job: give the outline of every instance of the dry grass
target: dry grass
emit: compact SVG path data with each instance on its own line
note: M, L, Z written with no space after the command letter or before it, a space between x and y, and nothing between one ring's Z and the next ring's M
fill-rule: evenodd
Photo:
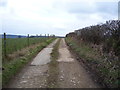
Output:
M58 88L57 79L58 79L59 71L58 64L57 60L59 56L59 51L57 50L59 50L60 38L54 46L51 54L51 62L49 64L49 76L47 80L47 84L48 88Z

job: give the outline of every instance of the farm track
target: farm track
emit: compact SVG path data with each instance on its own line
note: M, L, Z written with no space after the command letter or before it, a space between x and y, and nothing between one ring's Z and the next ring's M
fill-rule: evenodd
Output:
M59 74L57 79L56 77L58 84L58 88L99 88L99 87L91 78L85 69L81 66L77 60L73 58L73 57L68 49L68 46L66 44L64 39L62 39L60 43L59 50L60 55L58 60L56 60L60 63L58 64L59 70ZM53 46L54 46L58 39L57 39L47 47L42 50L33 60L32 63L31 63L27 66L16 76L13 79L9 84L7 87L10 88L46 88L47 86L47 78L49 75L48 71L49 69L48 65L50 61L50 54L52 51Z
M62 39L60 45L59 49L60 57L58 60L59 62L59 71L60 69L59 74L60 72L58 82L59 83L59 87L62 88L99 88L99 84L98 86L91 78L88 73L80 64L77 60L73 57L68 49L68 45L67 47L66 43L64 39Z
M56 40L49 45L40 52L38 54L33 60L32 62L31 62L24 68L23 69L19 74L14 77L6 87L9 88L39 88L44 87L42 88L46 87L46 83L48 75L47 73L48 71L48 67L47 63L50 62L50 54L52 51L52 49L54 45L57 41L58 39Z

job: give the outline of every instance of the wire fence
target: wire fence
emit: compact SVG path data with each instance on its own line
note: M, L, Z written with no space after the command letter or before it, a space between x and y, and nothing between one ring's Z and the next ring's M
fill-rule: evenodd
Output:
M41 43L47 40L49 38L54 36L48 36L44 35L46 36L40 36L42 35L38 36L39 35L34 36L30 36L29 34L25 37L19 36L15 38L11 38L7 37L6 33L4 33L2 40L2 55L3 57L7 57L7 55L12 53L16 51L18 51L26 47L30 47L28 46L35 44L42 42Z

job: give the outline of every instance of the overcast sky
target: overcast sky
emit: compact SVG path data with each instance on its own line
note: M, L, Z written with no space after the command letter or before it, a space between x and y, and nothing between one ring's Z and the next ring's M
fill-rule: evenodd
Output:
M40 34L44 35L45 34L53 34L63 36L70 32L74 31L74 30L82 28L87 26L99 24L97 23L103 23L107 20L117 20L118 18L118 1L120 0L0 0L0 29L3 31L0 31L0 33L7 32L5 33L12 34L16 34L25 35L29 33L29 34L33 35Z

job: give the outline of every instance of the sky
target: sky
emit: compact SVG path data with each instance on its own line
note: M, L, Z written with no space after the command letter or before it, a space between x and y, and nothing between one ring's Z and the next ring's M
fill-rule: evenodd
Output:
M64 36L68 33L78 29L83 28L87 26L94 25L102 23L105 23L105 21L112 20L117 20L118 18L118 1L120 0L0 0L0 33L2 33L7 32L5 33L9 34L27 35L28 34L32 35L41 34L43 35L48 34L54 34L58 36Z

